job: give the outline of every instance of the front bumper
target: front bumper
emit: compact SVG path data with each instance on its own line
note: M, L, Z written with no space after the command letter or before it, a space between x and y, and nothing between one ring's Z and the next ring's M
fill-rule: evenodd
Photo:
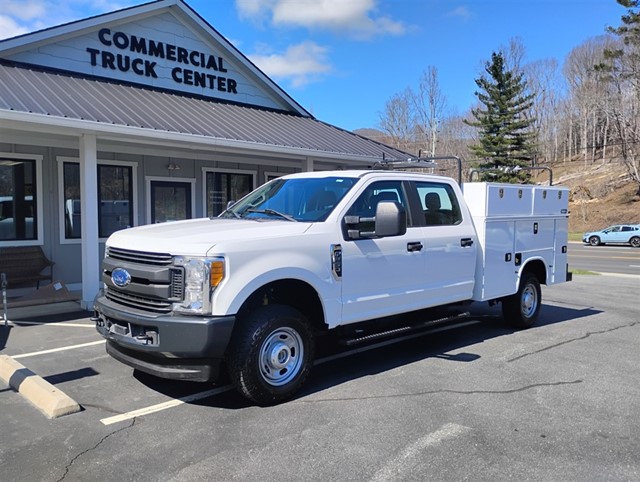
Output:
M96 329L107 341L107 351L111 356L128 365L147 373L165 378L199 381L210 381L218 378L220 366L229 342L235 321L235 316L209 317L174 315L154 315L132 308L126 308L109 300L100 291L94 303Z

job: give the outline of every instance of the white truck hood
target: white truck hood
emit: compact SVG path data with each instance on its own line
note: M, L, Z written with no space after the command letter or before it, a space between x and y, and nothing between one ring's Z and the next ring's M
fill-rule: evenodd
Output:
M169 253L175 255L191 255L204 256L212 248L220 243L250 239L254 240L303 234L311 225L311 223L296 222L275 220L248 220L213 218L197 219L140 226L118 231L112 234L107 241L107 246L138 251Z

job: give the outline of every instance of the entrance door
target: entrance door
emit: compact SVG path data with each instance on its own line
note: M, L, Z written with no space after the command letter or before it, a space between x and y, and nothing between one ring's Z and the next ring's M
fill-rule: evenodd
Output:
M151 207L151 224L164 222L188 219L192 218L192 196L191 191L192 187L190 182L168 181L150 181Z

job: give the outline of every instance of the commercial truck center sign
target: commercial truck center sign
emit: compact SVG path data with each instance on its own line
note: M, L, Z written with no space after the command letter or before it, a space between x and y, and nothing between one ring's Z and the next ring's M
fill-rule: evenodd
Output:
M92 66L126 73L131 72L142 77L159 78L156 69L159 59L177 63L171 70L171 78L175 83L233 94L237 94L237 81L222 74L228 73L224 58L195 50L190 50L183 47L160 41L152 40L118 31L113 32L108 28L102 28L98 33L99 42L110 50L103 50L87 47L86 51L90 54L90 61Z

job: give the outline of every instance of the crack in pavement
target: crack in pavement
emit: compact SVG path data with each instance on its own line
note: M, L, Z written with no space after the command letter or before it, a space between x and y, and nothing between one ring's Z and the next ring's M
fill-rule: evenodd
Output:
M633 327L640 322L632 322L632 323L615 327L605 330L600 331L588 332L584 335L579 337L570 339L553 345L548 346L539 350L529 352L511 359L507 360L508 364L510 362L517 361L526 357L533 355L559 347L567 344L586 339L593 335L597 335L609 333L623 328L628 328Z
M526 391L534 388L545 387L552 387L584 383L582 379L577 380L542 383L533 384L518 388L502 390L459 390L447 389L424 391L409 393L400 393L384 395L378 395L355 397L327 398L303 400L296 400L288 403L314 403L329 402L352 401L399 398L443 394L472 395L481 394L511 394Z
M65 479L68 474L71 467L75 462L79 458L85 454L96 449L104 442L109 438L114 435L124 430L131 428L135 424L136 420L135 417L129 425L121 428L110 433L105 436L94 446L83 451L76 455L66 466L63 475L55 482L61 482Z

